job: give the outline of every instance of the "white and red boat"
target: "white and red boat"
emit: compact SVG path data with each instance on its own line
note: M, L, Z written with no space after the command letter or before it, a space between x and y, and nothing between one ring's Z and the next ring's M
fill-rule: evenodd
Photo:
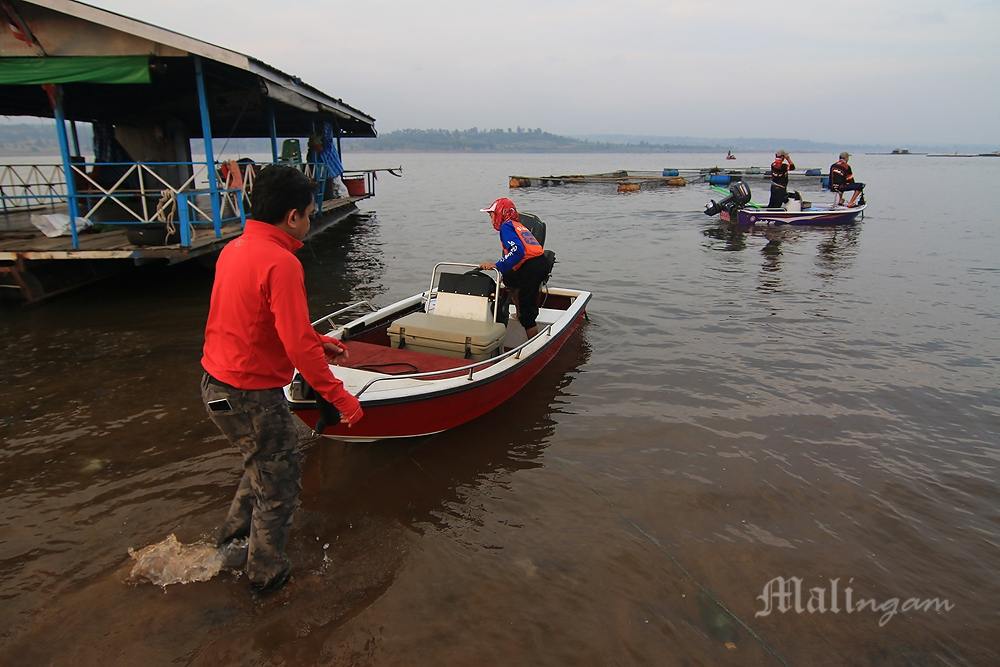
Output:
M350 392L359 398L365 416L351 428L339 423L325 427L322 436L345 441L368 441L435 434L469 422L501 405L530 381L560 350L585 319L590 292L542 286L537 334L529 339L514 317L507 317L506 294L497 272L481 272L472 264L446 262L435 265L428 290L379 309L363 300L319 319L314 325L346 343L350 358L330 368ZM321 415L308 386L298 374L284 391L291 410L314 430ZM344 324L334 325L334 320L360 308L370 311ZM444 271L445 267L466 273Z

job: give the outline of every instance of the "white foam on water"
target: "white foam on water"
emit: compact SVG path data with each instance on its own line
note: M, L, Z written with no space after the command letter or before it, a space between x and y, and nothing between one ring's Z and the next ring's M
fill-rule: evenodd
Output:
M166 538L162 541L137 550L129 548L128 553L135 562L128 578L131 583L147 582L164 587L173 584L206 581L217 575L224 566L224 554L213 545L203 542L188 544L181 543L173 533Z

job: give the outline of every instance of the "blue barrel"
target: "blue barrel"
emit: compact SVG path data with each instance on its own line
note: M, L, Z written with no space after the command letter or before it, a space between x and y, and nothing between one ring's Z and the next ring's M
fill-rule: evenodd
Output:
M712 185L728 185L731 181L731 176L727 174L713 174L709 176L709 183Z
M662 177L675 177L679 176L679 171L676 169L662 169Z
M822 176L821 179L821 187L824 189L829 189L830 183L829 176Z
M821 170L817 168L818 169L807 169L805 173L806 176L820 176L821 174Z

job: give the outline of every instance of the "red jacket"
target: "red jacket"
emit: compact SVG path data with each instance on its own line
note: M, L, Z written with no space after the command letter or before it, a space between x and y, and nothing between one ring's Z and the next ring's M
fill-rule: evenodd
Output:
M309 384L347 418L360 410L359 402L331 372L325 358L321 337L310 324L302 266L294 254L303 244L276 226L248 219L243 234L224 248L219 255L205 334L202 366L213 378L242 390L256 390L282 387L290 381L296 367Z

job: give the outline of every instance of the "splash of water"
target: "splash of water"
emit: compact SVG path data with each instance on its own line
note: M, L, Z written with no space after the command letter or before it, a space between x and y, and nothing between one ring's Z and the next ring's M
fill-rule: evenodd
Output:
M128 578L131 583L147 582L164 587L173 584L206 581L217 575L227 563L226 553L213 545L203 542L188 544L181 543L173 533L162 541L137 550L129 548L128 553L135 562Z

